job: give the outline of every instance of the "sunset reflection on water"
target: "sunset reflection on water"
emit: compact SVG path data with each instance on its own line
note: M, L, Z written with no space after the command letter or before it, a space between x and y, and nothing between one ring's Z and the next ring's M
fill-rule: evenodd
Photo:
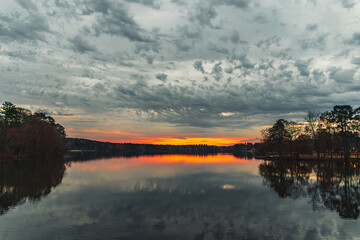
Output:
M143 165L209 165L220 165L239 164L252 165L255 167L258 165L257 161L253 161L248 159L235 157L234 155L230 154L201 155L187 155L178 154L174 155L152 155L136 157L129 158L123 157L116 157L104 160L104 161L99 160L95 161L87 162L86 164L78 163L73 163L73 168L85 171L112 170L117 170L129 167Z
M23 165L20 172L17 167L10 172L8 167L3 170L10 173L4 177L2 188L5 189L3 197L8 203L0 218L0 239L23 240L25 235L27 239L174 239L333 239L353 239L360 234L358 226L359 206L358 200L360 195L358 186L359 168L354 168L352 164L345 165L325 162L321 164L288 160L284 161L272 161L238 158L229 154L216 155L163 155L128 157L116 157L108 159L84 160L80 159L68 162L65 168L44 169L38 173ZM44 181L44 185L39 185L37 179ZM11 186L18 191L8 191ZM47 184L49 174L53 176Z

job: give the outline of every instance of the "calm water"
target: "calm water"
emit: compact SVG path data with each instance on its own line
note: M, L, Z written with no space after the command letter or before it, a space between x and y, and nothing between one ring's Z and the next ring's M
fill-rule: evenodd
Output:
M359 211L360 193L358 164L350 164L295 162L270 162L237 158L231 155L201 156L168 155L166 156L146 156L130 158L120 158L102 159L84 162L74 162L66 166L62 164L36 166L29 164L0 166L0 239L161 239L331 239L360 239Z

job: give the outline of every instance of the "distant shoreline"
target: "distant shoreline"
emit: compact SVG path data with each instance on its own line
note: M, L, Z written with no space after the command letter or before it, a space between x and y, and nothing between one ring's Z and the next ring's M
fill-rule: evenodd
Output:
M256 159L261 160L267 160L272 161L272 160L276 161L280 160L293 161L300 161L325 162L360 162L360 158L352 158L348 159L340 158L335 158L327 157L318 159L316 155L311 156L311 155L297 157L285 156L281 157L277 156L264 156L258 155L253 157Z

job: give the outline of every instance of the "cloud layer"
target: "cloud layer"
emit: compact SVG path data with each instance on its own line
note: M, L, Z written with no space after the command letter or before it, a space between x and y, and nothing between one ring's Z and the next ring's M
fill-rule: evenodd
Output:
M186 137L190 133L205 136L250 136L259 135L258 128L270 124L277 118L302 119L308 110L326 110L336 104L359 105L360 32L357 27L360 5L353 1L275 1L237 0L205 1L109 0L39 1L18 1L2 3L0 14L0 60L1 64L0 101L8 100L20 105L25 105L34 110L44 109L55 115L58 120L68 128L80 130L85 128L110 129L150 135Z

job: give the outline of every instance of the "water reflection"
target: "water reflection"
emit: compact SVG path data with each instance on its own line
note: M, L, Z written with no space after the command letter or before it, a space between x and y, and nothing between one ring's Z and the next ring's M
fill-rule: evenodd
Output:
M24 202L27 198L32 201L36 201L49 194L53 188L60 184L63 178L66 169L64 163L61 161L46 161L26 160L28 161L21 161L0 162L0 215L4 214L12 207Z
M357 219L359 216L360 191L359 186L359 164L350 162L320 162L280 161L265 161L259 165L259 170L264 179L264 183L278 193L281 198L290 197L296 199L302 197L309 197L311 203L314 210L325 209L336 210L341 218Z
M244 159L250 160L254 158L253 154L250 152L240 152L231 154L227 153L219 154L217 153L192 154L145 154L147 155L141 154L137 154L133 152L126 154L114 154L110 152L104 151L84 151L78 150L80 151L72 151L68 153L64 158L68 161L75 162L82 162L94 160L116 158L127 158L131 159L148 157L149 158L156 159L160 158L163 159L167 159L171 158L171 156L184 159L181 161L192 159L200 159L198 158L207 159L211 159L209 158L216 159L220 162L222 158L232 159L234 163L237 159L245 160ZM219 158L220 154L221 156L223 157ZM208 163L206 160L204 163Z
M67 169L64 177L65 165L53 166L54 170L37 170L27 167L29 173L17 166L13 170L0 172L9 172L1 178L18 179L24 174L24 180L1 180L2 190L17 185L17 192L24 194L12 194L18 198L6 207L23 202L0 217L0 239L39 239L208 239L347 239L358 236L360 232L357 221L347 221L338 217L335 211L328 211L330 201L336 210L340 204L333 203L347 197L344 209L354 205L354 188L348 186L355 184L354 180L358 174L356 169L331 163L321 164L294 162L273 162L242 159L229 155L195 156L173 155L143 156L135 158L116 158L74 163ZM41 199L35 202L23 201L28 198ZM314 211L309 205L310 198L315 210L322 209L325 211ZM348 171L346 185L344 181L345 176L341 171ZM339 196L335 196L332 192L339 191ZM355 219L356 214L352 213L350 218ZM327 183L323 178L332 178ZM349 210L340 210L347 215ZM342 197L344 190L349 191ZM48 194L46 198L41 198L44 194Z

